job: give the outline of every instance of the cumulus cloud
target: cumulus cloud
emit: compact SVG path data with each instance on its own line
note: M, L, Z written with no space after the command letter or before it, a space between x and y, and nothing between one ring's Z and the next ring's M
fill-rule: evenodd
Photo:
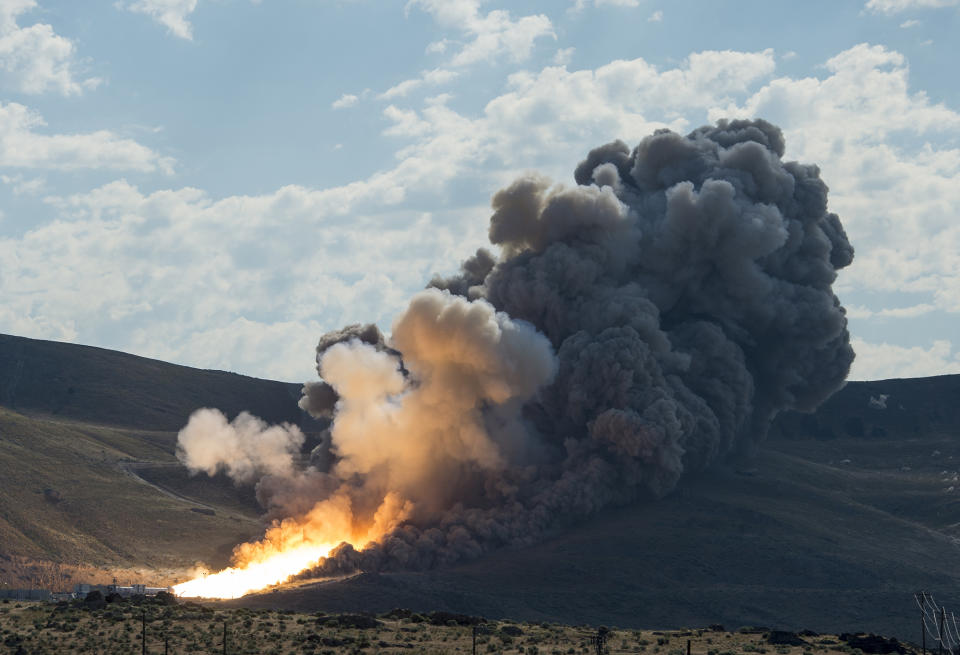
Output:
M575 47L567 47L569 48L558 49L552 60L552 64L559 66L567 66L571 61L575 52Z
M354 106L358 103L359 97L354 94L343 94L330 105L334 109L342 109Z
M23 93L36 94L51 91L66 95L77 95L100 84L100 78L79 79L76 72L77 64L75 45L68 39L55 33L51 25L39 22L26 27L19 25L18 21L22 15L37 8L36 0L7 0L0 4L0 77L8 89L15 89Z
M648 22L661 22L663 18L663 10L655 10L647 19Z
M325 191L291 186L261 195L214 199L193 188L145 193L121 181L75 196L50 199L54 220L23 237L0 240L0 287L13 302L0 310L0 329L47 338L75 338L181 361L297 380L310 371L309 353L316 333L347 322L385 321L434 272L448 270L482 243L483 231L464 218L481 212L488 192L531 165L558 177L568 175L556 162L576 160L590 145L618 134L630 143L660 127L689 130L691 118L712 106L711 115L767 116L784 127L789 157L818 162L831 185L831 209L842 213L859 257L841 276L838 289L908 290L920 294L914 305L952 312L960 308L960 228L949 220L960 201L956 178L960 173L960 114L912 89L905 57L880 46L860 45L836 55L813 77L775 76L774 52L700 52L671 67L657 67L642 59L618 61L582 71L556 66L516 74L476 112L452 108L444 96L425 99L420 106L385 111L388 132L405 139L376 175ZM121 343L109 316L122 314L133 328ZM304 273L295 277L248 272L279 268L292 262ZM408 202L415 187L429 194L430 213ZM455 179L476 193L453 197L447 192ZM313 249L305 246L304 229L318 240ZM185 297L199 298L195 308L181 305ZM260 246L267 241L278 245L267 252ZM97 271L88 262L107 262ZM144 266L145 256L161 265Z
M390 99L405 96L412 91L423 86L435 86L445 84L451 81L457 77L458 73L454 71L439 68L428 71L424 71L419 77L406 80L395 85L379 95L380 99Z
M95 169L130 170L148 172L157 171L168 174L172 173L174 161L131 139L122 137L108 130L73 134L42 134L36 130L45 126L45 122L39 114L18 103L0 103L0 165L13 168L34 168L60 170Z
M15 195L36 195L43 191L46 185L46 180L42 177L26 177L20 174L14 175L0 175L0 180L11 187Z
M122 180L77 195L47 198L47 212L55 217L24 234L0 236L0 288L6 300L0 310L0 331L114 347L168 360L296 381L312 373L309 355L318 333L349 320L387 318L433 272L456 260L464 247L460 239L479 239L483 230L399 208L406 187L425 183L408 166L358 182L321 191L289 186L261 196L232 196L214 200L196 188L145 192Z
M117 6L132 12L143 14L148 16L158 23L166 27L169 33L179 38L187 40L193 40L192 26L188 19L189 15L196 9L197 0L133 0L126 2L118 2Z
M579 11L583 9L589 4L591 4L597 7L608 6L634 8L640 6L640 0L575 0L572 9L574 11Z
M874 12L886 14L894 14L909 10L931 9L955 6L960 5L960 0L868 0L865 6L865 8Z
M676 67L660 70L641 60L614 63L594 70L572 71L555 67L517 77L477 115L456 112L443 96L425 100L422 109L387 109L392 133L407 139L385 169L365 179L325 190L291 186L260 195L212 198L198 188L163 189L147 193L122 179L76 195L49 197L44 213L53 217L25 235L0 238L0 287L8 300L0 311L0 330L38 337L81 341L180 362L298 381L311 372L309 354L317 333L347 322L386 321L434 272L450 270L484 240L484 227L469 219L483 210L490 189L514 169L576 160L587 147L615 131L632 140L661 126L687 127L682 118L666 123L646 116L649 107L678 107L721 102L773 68L771 53L698 53ZM464 180L477 189L474 197L444 199L453 180ZM412 188L431 194L430 213L406 205ZM546 118L530 129L539 106Z
M950 340L936 340L927 348L920 346L906 347L888 343L872 343L855 337L852 342L858 355L851 371L850 378L854 380L875 380L960 373L960 351L955 350Z
M450 61L451 66L465 66L483 61L492 61L506 54L515 61L522 61L528 58L537 39L555 36L551 20L544 14L531 15L513 19L507 10L494 10L482 15L479 9L480 0L410 0L408 7L417 6L433 16L441 27L458 31L468 39ZM448 42L444 40L431 45L434 51L441 52L447 50Z
M852 318L869 318L873 317L888 318L913 318L930 313L936 309L934 305L927 303L918 304L906 307L892 308L872 309L864 306L856 305L848 307L848 315Z
M960 190L954 182L960 171L960 149L954 145L960 137L960 112L930 100L924 93L910 91L908 66L903 55L882 46L859 44L827 60L825 78L777 78L769 82L738 106L717 107L710 115L768 116L784 125L792 157L818 161L831 182L831 204L846 217L847 229L860 250L857 262L844 275L840 289L855 288L879 291L905 291L923 294L923 302L949 312L960 312L960 229L952 219L953 207L960 205Z

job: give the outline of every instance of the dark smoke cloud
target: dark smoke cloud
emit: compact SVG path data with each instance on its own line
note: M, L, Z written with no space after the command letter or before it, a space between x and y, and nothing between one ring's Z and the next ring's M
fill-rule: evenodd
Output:
M811 410L842 385L853 359L845 312L830 288L839 270L852 262L853 250L836 215L827 212L827 190L815 166L783 161L784 139L779 129L763 120L735 120L700 128L685 136L661 129L630 150L621 140L595 148L575 170L576 187L557 186L539 175L526 175L493 196L489 235L501 257L481 248L454 276L432 280L433 295L419 297L395 324L391 351L380 335L355 326L321 339L318 362L334 343L350 344L356 357L371 349L393 358L377 360L396 397L409 400L428 388L442 404L455 394L473 422L455 427L461 438L482 426L482 457L465 455L420 486L406 479L398 496L412 501L389 533L360 551L344 544L309 575L396 568L422 569L455 562L507 544L529 543L548 529L583 518L606 506L670 493L682 475L698 471L733 453L750 452L763 439L776 412L787 409ZM378 461L353 478L341 473L356 469L355 456L337 442L347 431L338 408L332 430L331 456L344 458L320 484L306 485L300 476L271 475L263 497L284 498L283 507L305 506L336 492L352 499L353 507L375 506L367 497L395 491ZM400 329L416 321L416 306L429 307L433 317L456 311L465 340L434 333L428 339L445 341L432 349ZM462 354L492 328L472 324L473 316L525 346L484 345L492 364ZM315 413L332 413L337 396L333 388L308 385L301 405ZM540 375L520 381L509 363L536 350ZM459 365L437 374L438 351ZM496 393L499 376L513 379L510 393ZM544 347L524 326L532 326L550 342ZM556 363L546 366L551 345Z
M458 275L432 281L432 286L470 297L482 297L513 318L531 322L550 339L559 356L559 375L526 410L544 448L540 474L528 481L515 469L495 474L512 495L491 494L489 508L454 507L434 526L405 526L359 554L347 546L328 564L328 568L427 567L472 556L494 546L531 540L544 529L643 494L662 495L672 489L683 472L701 470L725 454L752 449L765 435L772 418L782 409L811 410L842 385L853 359L844 310L830 288L838 270L852 262L853 250L836 215L827 211L827 189L815 166L782 161L785 142L779 129L765 121L737 121L699 128L685 137L662 129L631 150L621 140L594 149L576 169L574 189L555 186L540 176L525 176L494 196L489 236L503 256L494 266L485 250L466 262Z

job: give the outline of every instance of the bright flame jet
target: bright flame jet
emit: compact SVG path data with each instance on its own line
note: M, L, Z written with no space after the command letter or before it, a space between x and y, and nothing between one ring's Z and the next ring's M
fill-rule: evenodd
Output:
M358 524L353 514L349 497L344 493L338 493L327 499L319 502L303 517L285 520L272 524L261 541L242 544L234 550L234 565L217 573L198 577L173 587L176 596L231 599L287 581L293 576L316 565L340 544L366 544L380 538L408 516L411 506L396 494L388 493L383 499L371 522Z
M174 591L177 596L231 599L287 581L293 575L310 567L326 556L337 544L324 544L320 545L306 545L290 550L275 553L265 560L238 567L230 567L217 573L200 577L174 586Z

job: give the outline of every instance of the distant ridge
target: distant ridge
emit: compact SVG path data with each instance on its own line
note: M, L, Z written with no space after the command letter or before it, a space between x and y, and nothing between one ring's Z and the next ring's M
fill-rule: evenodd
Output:
M893 437L904 439L937 434L960 433L960 375L943 375L930 377L850 382L825 402L812 414L786 412L778 416L771 429L770 438L807 439L812 438L824 440L841 438L878 439Z
M115 426L159 430L179 430L195 408L216 406L231 418L245 409L271 423L290 422L309 429L317 424L297 407L301 385L261 379L223 371L199 369L96 347L0 334L0 406L26 414L38 414ZM933 377L850 382L813 413L786 412L776 417L769 437L794 439L877 438L895 434L905 437L954 430L960 426L960 374Z
M206 406L219 408L230 417L246 409L271 423L285 421L309 427L313 422L297 406L301 385L259 379L222 371L197 369L101 348L0 334L0 405L21 413L51 416L106 425L155 430L180 430L193 410Z

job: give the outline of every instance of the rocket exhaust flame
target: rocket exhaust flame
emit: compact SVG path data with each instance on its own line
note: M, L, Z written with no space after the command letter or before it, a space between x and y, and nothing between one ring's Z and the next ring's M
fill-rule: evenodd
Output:
M200 577L174 586L174 591L177 596L228 599L237 598L252 592L285 582L294 574L315 565L320 560L328 555L335 545L328 544L304 546L276 553L265 560L248 564L241 567L230 567L217 573Z
M256 483L257 496L274 522L262 541L237 547L234 569L176 586L179 594L234 596L308 570L305 575L331 575L358 570L423 569L456 562L504 545L528 543L549 529L584 518L606 506L671 492L683 473L699 471L735 452L749 451L764 438L770 421L784 408L810 411L842 385L853 359L844 309L831 289L838 270L851 263L854 254L837 216L827 211L827 190L816 167L782 160L785 145L779 129L763 120L735 120L702 127L685 136L661 129L631 150L619 140L593 149L575 171L576 187L557 186L539 175L527 174L493 196L489 235L500 256L481 249L452 277L434 279L395 320L388 339L374 325L356 325L322 336L316 352L321 381L306 384L300 407L331 425L305 467L297 457L305 436L294 426L269 426L245 413L230 422L214 409L198 410L179 435L178 457L193 472L225 472L241 483Z

